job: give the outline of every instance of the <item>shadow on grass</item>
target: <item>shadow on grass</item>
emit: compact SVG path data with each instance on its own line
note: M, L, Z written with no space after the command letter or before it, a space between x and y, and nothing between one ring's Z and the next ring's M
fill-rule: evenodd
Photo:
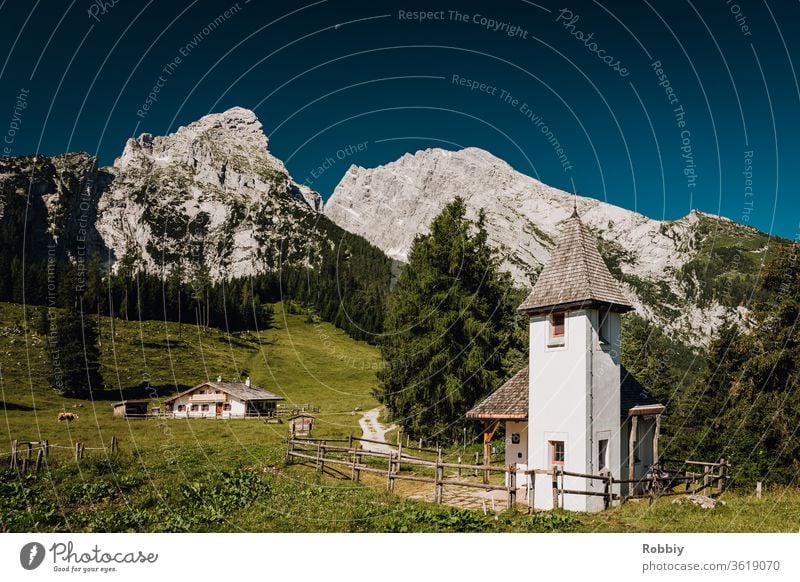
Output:
M151 349L177 349L186 348L187 346L186 342L179 340L174 340L161 339L163 340L147 341L132 340L130 344L137 347L141 347Z
M152 385L140 384L140 385L119 390L97 392L93 394L94 400L111 401L118 402L122 400L149 399L158 399L170 396L191 388L193 386L181 384L172 384Z
M35 409L32 407L27 405L12 403L13 402L0 401L0 407L6 411L32 411Z

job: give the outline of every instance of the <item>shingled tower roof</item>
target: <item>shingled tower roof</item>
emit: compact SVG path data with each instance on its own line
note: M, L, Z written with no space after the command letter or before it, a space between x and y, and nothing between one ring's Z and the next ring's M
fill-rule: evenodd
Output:
M518 308L520 312L529 315L550 311L557 308L576 308L603 305L615 311L624 312L633 308L625 296L600 255L594 238L575 212L564 224L564 229L548 262L542 270L530 294Z

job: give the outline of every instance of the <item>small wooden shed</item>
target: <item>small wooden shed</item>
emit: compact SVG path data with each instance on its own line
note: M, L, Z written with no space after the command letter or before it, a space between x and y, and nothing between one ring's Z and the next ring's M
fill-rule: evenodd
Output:
M113 404L113 416L117 418L145 418L147 415L150 399L138 399L136 400L124 400Z
M298 414L290 417L289 421L290 427L290 432L292 436L299 435L306 436L310 436L313 428L314 418L313 416L306 414Z

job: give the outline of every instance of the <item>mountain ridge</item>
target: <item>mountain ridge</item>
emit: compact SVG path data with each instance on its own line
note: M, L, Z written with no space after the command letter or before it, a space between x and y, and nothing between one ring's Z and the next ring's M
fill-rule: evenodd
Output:
M640 315L665 327L674 336L693 345L705 345L713 331L728 320L742 322L747 316L746 309L716 296L695 296L705 274L695 261L715 252L707 247L715 232L733 231L744 240L763 239L766 247L767 237L754 228L695 210L674 221L657 220L598 200L561 191L513 169L508 163L479 148L472 147L454 151L435 147L402 156L395 161L369 169L352 164L323 208L325 214L345 230L363 236L396 260L405 261L416 234L425 234L432 219L457 194L466 200L469 218L477 218L478 210L484 210L490 244L496 248L517 285L528 289L548 257L560 230L560 224L572 214L576 201L579 215L597 237L602 254L616 276L622 280L624 288ZM752 247L737 249L751 268Z
M414 239L455 195L464 197L471 219L483 208L490 239L517 285L528 290L549 255L564 219L570 215L577 200L579 214L596 237L603 257L641 316L662 326L675 338L695 346L706 345L713 331L729 319L744 325L758 270L770 251L770 238L752 227L696 211L674 221L658 220L594 199L567 193L519 172L503 160L475 146L454 151L431 147L371 169L351 164L326 204L318 193L294 181L282 161L269 152L269 139L255 113L239 106L223 112L210 114L163 137L145 133L130 139L112 166L99 168L95 157L82 153L0 159L4 214L2 235L10 250L0 268L16 269L13 255L42 257L50 243L57 240L60 253L73 261L81 250L75 242L81 231L89 248L99 252L115 272L144 270L160 276L178 271L184 279L220 281L263 273L277 273L287 266L303 269L319 267L326 256L325 277L340 277L342 270L333 257L346 232L366 240L356 244L366 263L353 262L347 275L359 278L360 302L371 285L352 269L378 260L366 242L403 263ZM18 242L27 228L36 236L28 237L26 255ZM86 217L80 209L82 200L89 201ZM83 221L89 226L83 232L75 226ZM32 224L25 224L31 206Z

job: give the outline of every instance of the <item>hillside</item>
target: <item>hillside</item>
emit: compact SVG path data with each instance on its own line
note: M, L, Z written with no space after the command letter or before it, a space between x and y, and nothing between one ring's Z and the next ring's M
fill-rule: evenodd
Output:
M29 328L26 333L21 305L0 303L0 366L4 412L3 441L49 439L53 442L68 443L79 440L89 443L109 442L114 434L142 452L164 446L162 430L149 421L129 422L111 418L111 403L125 398L161 398L220 375L230 381L250 376L254 384L286 398L287 405L311 403L322 407L318 427L323 432L357 428L357 419L349 413L356 407L363 409L378 405L371 396L379 356L376 348L354 340L328 322L306 323L306 316L286 313L278 303L274 327L256 334L248 332L226 334L215 329L153 321L136 322L114 319L104 317L100 318L101 361L106 390L91 401L62 397L49 388L46 338L33 331L40 314L38 308L29 308ZM246 453L246 446L266 441L277 442L288 430L285 425L265 425L261 422L195 423L169 422L171 445L192 447L203 434L217 438L235 437L242 450L233 454ZM61 409L79 412L80 420L70 426L55 419Z
M415 234L426 233L429 223L457 194L466 200L470 218L476 218L479 209L485 210L490 244L500 251L505 266L518 285L528 289L547 259L559 232L561 222L571 214L576 197L542 183L513 169L507 163L476 147L455 151L431 149L405 155L396 161L373 169L351 166L324 207L325 214L347 231L366 237L395 260L405 261ZM757 230L696 211L676 221L661 221L590 198L577 196L578 210L583 220L600 239L602 252L613 273L623 280L628 294L639 314L663 327L675 338L692 345L705 345L710 335L726 317L741 321L749 301L748 293L754 288L758 270L770 249L770 238Z

